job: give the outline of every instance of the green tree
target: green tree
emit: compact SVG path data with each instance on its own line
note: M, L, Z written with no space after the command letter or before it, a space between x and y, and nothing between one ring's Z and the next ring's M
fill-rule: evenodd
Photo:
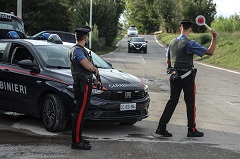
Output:
M181 12L181 1L177 0L155 0L154 4L154 8L158 14L161 18L163 23L162 25L166 30L166 32L170 32L175 33L178 31L179 27L179 23L182 17Z
M33 34L43 30L55 30L68 31L69 29L69 18L66 6L64 6L57 0L47 0L43 1L35 0L23 0L23 17L25 25L25 30L30 33Z
M120 16L123 11L125 6L125 2L123 0L119 1L109 0L93 0L92 13L92 23L93 25L97 25L99 32L98 36L99 35L100 39L105 39L104 42L107 46L111 46L118 32L118 23ZM73 14L72 23L71 27L74 28L81 27L79 26L86 25L89 21L90 9L90 1L88 0L79 0L75 2L73 9Z
M17 12L17 0L1 0L0 3L0 11L2 12L11 13L9 12L14 12L15 16Z
M150 33L158 30L159 28L160 23L158 14L155 11L153 7L154 0L127 0L126 2L126 6L125 19L126 17L129 25L134 25L139 29L140 33Z
M213 0L182 0L182 5L184 6L182 12L183 17L189 19L194 22L195 22L195 20L198 15L202 15L204 16L206 20L206 25L207 23L210 27L212 22L213 21L216 14L216 3L213 3ZM204 32L208 29L207 28L203 26L201 27L194 25L193 27L193 31L198 33L199 32Z
M25 26L25 32L32 35L43 30L57 30L68 31L69 29L69 25L70 19L68 15L68 10L67 6L62 3L58 0L47 0L43 1L35 0L23 0L22 3L22 18L24 22ZM0 10L4 12L11 12L13 11L16 16L17 10L17 0L1 0L0 5Z

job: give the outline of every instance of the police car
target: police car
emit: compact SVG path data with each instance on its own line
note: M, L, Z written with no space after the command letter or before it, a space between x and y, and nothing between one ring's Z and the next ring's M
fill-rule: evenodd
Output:
M73 43L62 43L60 38L55 41L52 35L47 40L15 39L0 39L0 110L22 113L40 118L42 118L46 130L53 132L64 130L68 122L71 118L71 112L74 106L73 84L68 57L68 53ZM86 119L93 120L107 121L124 124L133 124L149 115L148 110L150 99L148 92L148 86L138 78L130 74L113 69L111 65L96 54L92 52L93 61L98 68L101 76L101 80L103 88L100 90L93 86L92 95L88 113Z
M10 37L11 37L12 31L14 31L18 34L14 34L19 37L16 38L22 38L20 39L26 38L24 28L24 24L21 18L18 17L12 14L6 13L4 12L0 12L0 39L6 39Z

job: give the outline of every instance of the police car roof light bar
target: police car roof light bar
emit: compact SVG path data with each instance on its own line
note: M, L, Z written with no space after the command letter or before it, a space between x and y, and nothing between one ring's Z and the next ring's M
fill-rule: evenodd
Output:
M48 39L47 41L50 42L58 44L63 44L63 43L60 37L58 36L60 35L55 34L51 34Z

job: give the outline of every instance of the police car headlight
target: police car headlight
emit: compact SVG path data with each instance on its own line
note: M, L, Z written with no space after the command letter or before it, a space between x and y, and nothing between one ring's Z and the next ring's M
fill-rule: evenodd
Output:
M131 43L130 42L130 46L133 47L135 45Z
M142 44L143 48L144 47L148 46L146 44Z
M92 89L92 95L96 95L101 94L105 91L97 89Z
M144 88L144 90L147 94L148 90L148 85L145 85Z
M73 86L74 85L70 85L68 87L67 85L67 89L71 92L74 93Z

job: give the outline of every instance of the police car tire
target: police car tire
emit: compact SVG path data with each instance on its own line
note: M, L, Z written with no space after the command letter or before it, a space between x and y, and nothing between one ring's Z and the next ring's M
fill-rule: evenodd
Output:
M49 94L45 96L45 97L42 104L42 118L45 129L51 132L55 132L62 131L65 129L66 125L65 113L63 104L62 103L58 96L55 94Z

